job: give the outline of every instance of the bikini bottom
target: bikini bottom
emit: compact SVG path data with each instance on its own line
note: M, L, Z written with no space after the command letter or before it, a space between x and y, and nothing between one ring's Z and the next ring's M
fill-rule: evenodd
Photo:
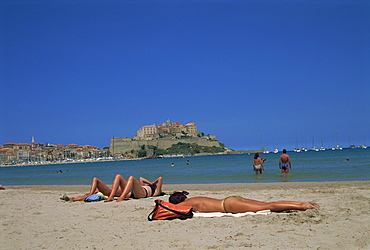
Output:
M238 200L243 200L242 197L238 196L228 196L230 197L226 197L222 202L222 205L225 212L225 213L229 213L228 212L226 208L225 203L228 198L233 197L240 199Z

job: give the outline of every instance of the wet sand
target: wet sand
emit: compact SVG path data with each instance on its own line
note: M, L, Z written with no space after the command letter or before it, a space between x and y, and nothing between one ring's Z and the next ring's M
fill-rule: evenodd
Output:
M264 201L290 200L319 202L321 209L302 211L290 211L265 215L254 215L238 218L231 217L213 218L194 218L186 220L160 221L148 222L147 217L152 210L156 199L134 200L104 203L65 202L59 198L64 195L77 196L87 192L90 186L9 186L0 191L1 226L0 249L138 249L142 248L163 249L169 248L178 249L233 249L238 248L261 249L370 249L370 181L360 182L276 183L189 185L164 185L164 191L168 193L180 190L190 191L189 197L206 196L217 198L224 198L231 195L240 195L244 197ZM167 201L168 197L162 199Z

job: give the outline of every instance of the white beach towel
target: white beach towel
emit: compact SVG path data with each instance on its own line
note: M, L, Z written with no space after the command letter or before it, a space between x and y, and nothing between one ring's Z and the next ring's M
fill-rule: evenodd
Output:
M213 213L196 213L198 212L193 213L193 217L241 217L249 215L267 215L271 213L271 211L269 210L262 210L260 211L254 212L236 213L238 214L228 213L215 212Z

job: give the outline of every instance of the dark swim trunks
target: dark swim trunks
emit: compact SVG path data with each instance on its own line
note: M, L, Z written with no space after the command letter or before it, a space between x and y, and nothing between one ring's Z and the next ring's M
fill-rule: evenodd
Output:
M282 164L282 166L281 166L283 170L286 170L289 166L289 164Z

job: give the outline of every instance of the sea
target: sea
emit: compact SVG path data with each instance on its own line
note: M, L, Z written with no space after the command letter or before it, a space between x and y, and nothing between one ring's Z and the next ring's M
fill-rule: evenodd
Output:
M261 158L267 159L264 164L265 170L262 175L256 175L252 166L253 154L203 156L178 158L152 159L81 163L23 166L16 166L0 167L0 184L4 186L21 185L90 185L92 177L97 177L110 185L115 175L120 174L126 178L131 175L144 178L153 181L161 175L164 179L164 184L200 184L223 183L261 183L284 182L312 182L335 181L370 181L370 149L351 149L298 152L288 152L291 158L292 168L289 174L283 176L278 166L280 153L261 154ZM189 160L189 165L185 164Z

